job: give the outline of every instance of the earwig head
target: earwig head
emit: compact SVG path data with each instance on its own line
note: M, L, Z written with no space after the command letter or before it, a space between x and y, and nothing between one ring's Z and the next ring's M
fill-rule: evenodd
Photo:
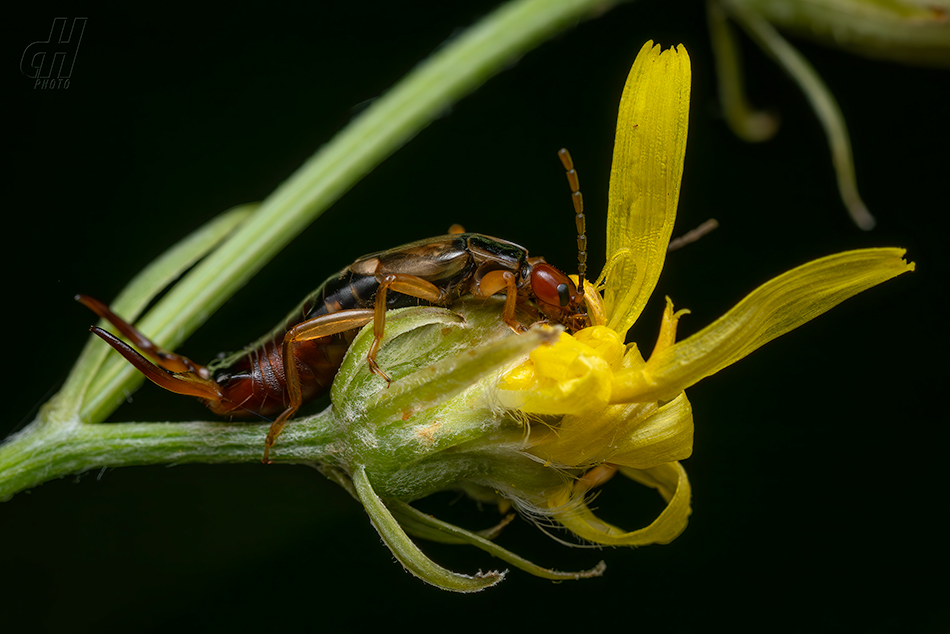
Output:
M550 320L565 325L570 331L575 331L585 327L587 318L583 295L579 292L573 281L566 275L554 267L546 263L537 263L532 266L530 277L532 293L537 304L542 313Z
M577 231L578 265L578 285L560 271L542 261L533 263L530 278L532 293L542 313L551 320L563 325L573 332L583 329L590 325L584 297L587 255L586 226L583 210L583 201L579 186L579 180L569 152L562 148L558 154L566 173L571 190Z

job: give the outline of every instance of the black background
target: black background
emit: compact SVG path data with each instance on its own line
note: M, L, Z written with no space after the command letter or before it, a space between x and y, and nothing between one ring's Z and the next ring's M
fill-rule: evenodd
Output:
M919 270L865 293L689 390L697 428L693 456L685 462L693 487L693 515L687 531L671 545L603 551L565 548L521 520L506 529L500 543L546 566L577 570L607 560L604 578L556 585L514 570L502 585L471 597L437 591L405 573L382 544L357 502L307 467L190 466L119 469L53 481L0 505L0 583L5 622L22 615L33 631L166 630L183 626L320 630L352 624L380 628L413 621L424 627L485 631L501 627L683 632L725 627L738 631L947 631L945 409L947 193L946 72L876 62L795 40L837 96L852 134L860 190L880 226L868 234L853 227L839 200L824 136L804 97L764 54L744 40L752 101L781 112L783 126L774 141L752 146L733 137L720 117L703 5L652 1L621 7L549 41L462 101L355 187L227 304L182 349L199 362L255 339L327 275L364 253L441 233L452 223L515 241L570 270L575 251L568 191L555 151L565 145L575 156L587 204L593 269L603 260L604 213L617 105L626 74L644 40L686 45L694 65L689 143L676 234L715 216L723 226L701 242L671 256L653 300L631 336L652 347L665 293L693 312L680 326L683 337L709 323L761 282L810 259L849 248L905 246ZM221 210L264 197L354 115L454 33L490 11L494 2L361 4L319 3L309 13L265 14L229 10L210 17L155 9L91 10L69 90L39 91L17 69L24 47L47 36L53 17L77 14L39 5L4 21L3 89L7 103L4 268L6 307L3 434L23 426L64 377L84 342L91 315L71 300L80 291L109 301L143 265ZM630 483L612 482L598 501L602 514L630 529L647 524L661 508L658 497ZM207 417L199 404L146 386L114 420L184 420ZM479 550L425 544L424 549L449 569L470 572L500 565ZM448 496L429 501L426 510L480 529L497 516Z

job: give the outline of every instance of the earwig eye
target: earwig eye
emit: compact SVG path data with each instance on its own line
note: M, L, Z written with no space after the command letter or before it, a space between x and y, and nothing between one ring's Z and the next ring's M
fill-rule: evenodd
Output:
M538 301L552 307L565 307L569 305L576 292L574 285L564 274L548 264L536 264L531 273L532 292Z

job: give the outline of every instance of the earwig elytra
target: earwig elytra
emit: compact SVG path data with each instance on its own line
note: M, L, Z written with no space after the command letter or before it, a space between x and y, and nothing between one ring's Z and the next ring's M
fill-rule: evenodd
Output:
M217 415L268 417L277 413L266 438L263 462L268 462L269 451L289 419L306 402L327 391L357 330L372 322L374 338L367 360L371 371L388 382L392 381L375 362L385 330L385 313L390 309L419 305L447 306L466 294L483 299L503 292L505 299L501 320L518 333L525 329L515 318L516 306L531 301L545 320L563 325L573 332L589 326L584 299L584 278L586 270L586 243L582 199L570 155L563 149L558 153L566 170L573 196L578 234L579 283L576 287L568 276L517 244L477 233L465 233L455 224L448 234L364 256L326 280L268 334L242 350L202 366L181 355L161 349L99 301L81 294L75 299L111 324L142 353L99 326L90 328L152 382L172 392L196 397Z

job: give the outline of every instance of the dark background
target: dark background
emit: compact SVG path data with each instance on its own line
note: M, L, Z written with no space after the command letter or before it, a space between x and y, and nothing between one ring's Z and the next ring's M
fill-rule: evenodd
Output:
M577 570L607 560L604 578L556 585L513 570L503 585L470 597L437 591L405 573L381 543L359 504L307 467L189 466L120 469L55 480L0 505L0 593L5 621L22 614L33 631L166 630L188 625L218 628L320 630L353 624L381 628L412 619L427 627L485 631L501 627L680 632L728 628L735 631L947 631L945 409L941 404L946 347L948 72L871 61L795 40L837 96L851 131L861 193L880 225L868 234L854 228L839 201L825 139L803 96L765 55L744 41L752 101L781 111L783 127L772 142L748 146L729 133L719 112L703 5L652 1L623 6L547 42L454 107L353 189L212 318L182 349L199 362L258 337L320 281L361 254L441 233L452 223L512 240L570 270L575 256L568 190L555 151L565 145L574 154L587 203L593 270L602 262L606 197L617 105L625 77L644 40L686 45L694 65L690 133L676 234L715 216L723 226L701 242L671 256L655 297L631 335L645 347L652 346L665 293L693 313L681 323L683 337L711 322L757 285L798 264L840 250L876 246L905 246L919 269L851 300L689 391L696 423L694 456L685 462L693 487L693 515L687 531L671 545L606 551L565 548L520 519L505 531L500 543L546 566ZM360 110L448 38L492 9L494 2L317 4L310 13L278 15L225 11L212 18L156 9L90 10L69 90L35 91L17 67L24 47L47 36L53 17L78 14L39 4L4 21L5 172L6 412L0 434L20 428L61 382L84 342L91 316L71 299L79 291L110 301L138 269L214 215L236 204L262 199ZM647 524L662 507L654 493L617 480L597 500L603 515L630 529ZM116 413L115 420L184 420L207 417L199 404L148 386ZM422 545L447 567L470 573L500 564L476 549ZM495 522L496 515L448 495L425 508L477 529Z

